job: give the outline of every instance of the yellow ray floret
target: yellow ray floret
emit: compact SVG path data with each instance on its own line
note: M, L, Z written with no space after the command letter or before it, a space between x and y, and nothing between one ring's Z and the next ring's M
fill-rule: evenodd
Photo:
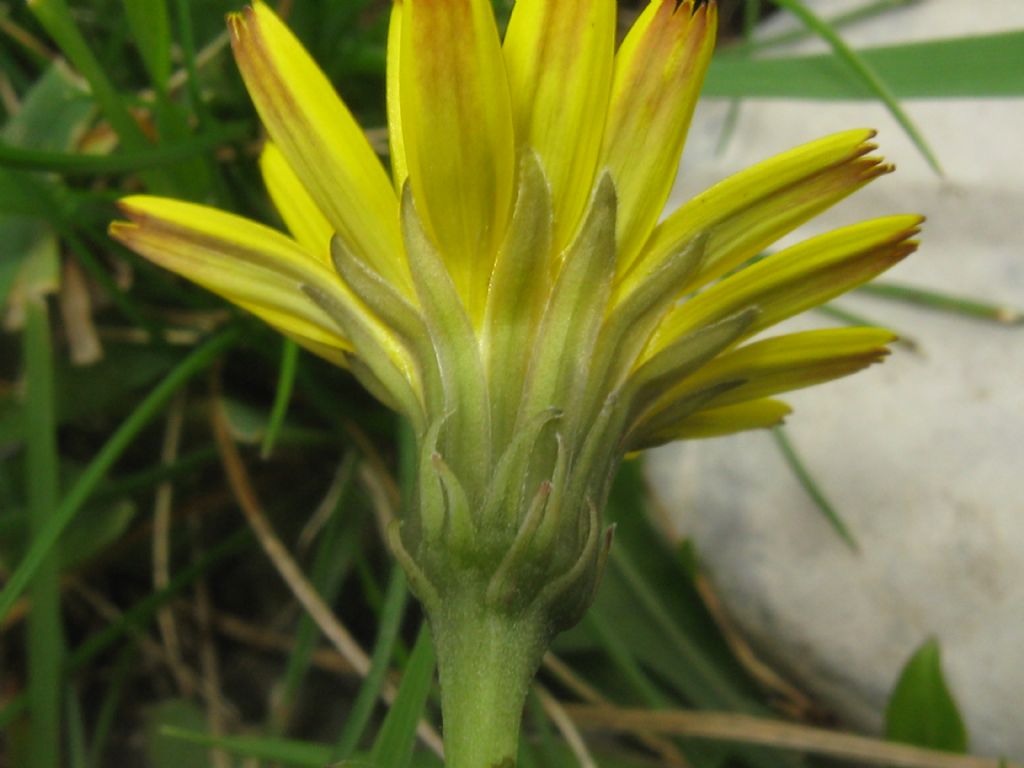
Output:
M518 0L507 30L503 48L510 87L515 131L520 150L531 149L539 155L552 191L555 220L555 248L558 252L568 243L585 208L596 175L611 87L614 57L616 0Z
M265 4L258 2L241 13L228 16L233 49L246 86L271 137L332 226L361 256L395 283L408 285L398 254L401 248L398 230L397 198L385 171L357 122L298 40Z
M702 410L686 417L675 424L666 426L657 432L646 435L641 444L633 447L634 450L640 447L651 447L677 440L699 439L717 437L744 431L769 428L780 425L792 411L791 407L782 401L771 399L760 399L733 405Z
M683 295L734 269L789 232L892 168L870 153L877 147L869 141L875 134L870 130L851 130L814 141L773 157L720 182L681 206L655 229L637 260L631 264L621 283L620 293L625 294L678 250L700 233L708 238L703 266L679 288L677 295Z
M744 339L787 318L816 306L871 279L916 250L917 242L911 239L918 231L923 218L914 214L882 218L847 227L813 238L761 260L733 274L671 310L663 320L656 335L648 345L647 357L678 337L751 307L759 309L759 315L746 331Z
M489 0L402 0L399 90L404 155L419 214L439 249L475 324L482 316L494 254L504 234L514 195L515 158L510 99L498 34Z
M628 264L643 244L660 215L673 183L687 131L714 45L717 23L717 5L702 5L695 10L692 0L653 0L630 30L616 57L612 95L604 141L603 158L614 179L620 200L617 235L620 263Z
M402 25L402 2L394 2L392 6L387 40L386 83L386 95L390 157L393 183L396 193L400 193L408 176L408 169L405 151L405 144L402 129L400 86L401 73Z
M193 281L248 310L315 351L325 347L346 353L354 348L348 333L344 332L334 316L324 311L324 305L309 298L311 291L344 308L365 337L373 342L411 382L416 382L414 367L405 348L373 317L334 272L320 259L286 236L260 224L204 206L158 197L135 196L122 199L118 205L129 220L111 224L111 236L158 264Z
M305 283L324 285L325 290L340 290L339 281L314 257L289 238L254 222L202 206L160 198L137 196L123 199L119 206L130 222L116 222L111 227L112 236L156 263L193 281L248 309L280 329L298 337L337 348L350 347L333 321L303 295L299 287Z
M268 192L274 205L291 234L305 249L322 260L324 264L330 264L330 244L334 230L276 145L268 141L264 146L260 159L260 169Z
M669 407L673 402L703 391L709 391L730 382L734 383L710 402L717 407L745 402L815 385L854 373L883 359L889 352L887 345L897 338L887 330L875 328L842 328L800 332L757 341L719 356L695 373L669 389L660 399L655 411Z

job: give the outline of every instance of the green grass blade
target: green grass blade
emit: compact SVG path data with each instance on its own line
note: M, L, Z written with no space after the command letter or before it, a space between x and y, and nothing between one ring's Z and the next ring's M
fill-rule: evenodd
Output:
M99 705L92 733L92 740L88 765L92 768L104 768L104 753L111 730L115 720L125 686L130 674L134 671L138 653L134 644L126 644L118 654L110 677Z
M942 171L939 162L919 130L903 109L898 100L884 80L877 74L870 64L847 44L831 25L824 21L798 0L775 0L776 4L790 11L808 27L829 43L837 57L845 63L849 68L885 105L913 142L935 172L941 175Z
M194 38L191 11L191 0L175 0L175 7L178 24L178 37L185 68L187 75L186 87L192 111L198 117L200 125L204 125L207 119L206 106L203 100L199 84L195 42Z
M870 0L872 1L826 20L837 31L845 27L887 12L920 3L924 0ZM741 54L746 55L788 44L799 42L815 34L812 30L806 28L791 30L777 34L749 40L728 47L725 52L729 55Z
M152 621L159 609L222 560L252 544L251 530L244 528L206 551L188 566L175 574L164 588L148 595L125 612L119 620L94 633L66 657L65 674L70 675L81 669L120 638ZM6 728L25 711L28 703L28 696L23 694L12 698L0 712L0 729Z
M1024 29L1007 32L863 49L857 53L885 82L895 97L902 99L970 98L1013 98L1024 96L1024 59L1019 53L1024 46ZM714 59L704 84L703 93L707 96L847 100L874 99L877 95L861 78L853 77L848 66L836 54L830 54L764 59L750 59L727 52Z
M67 697L66 713L68 736L68 755L67 764L68 768L88 768L88 751L86 741L86 731L78 692L69 690Z
M181 455L179 459L169 464L160 464L101 484L92 496L95 503L114 501L124 496L152 489L161 482L188 475L205 466L215 463L218 459L217 449L210 445Z
M596 606L589 611L584 620L588 625L614 665L618 668L626 682L641 702L652 707L661 707L670 704L668 699L652 682L628 646L614 629L611 617L607 617Z
M150 594L123 613L119 620L92 634L68 655L66 669L68 674L75 673L120 638L152 621L158 610L218 563L252 544L251 531L247 528L243 528L206 551L186 567L175 573L164 588Z
M239 329L233 326L210 338L186 357L143 401L114 433L82 473L76 483L63 499L46 525L33 540L30 548L11 576L0 595L0 621L4 618L52 550L64 530L110 468L144 427L157 415L173 394L191 378L205 368L238 339Z
M161 735L179 739L198 745L218 748L237 756L256 759L286 766L317 768L333 765L330 761L330 746L290 739L240 736L219 737L200 732L169 726L165 726L159 730Z
M362 522L361 517L350 514L351 510L347 509L357 458L354 452L349 452L339 470L337 500L333 511L319 538L310 576L310 582L328 605L334 602L351 568L356 549L360 542L359 536L355 534ZM303 613L299 621L292 652L288 659L281 685L281 695L270 714L270 732L278 736L285 731L299 695L304 678L309 668L320 630L308 613Z
M334 751L333 759L338 760L349 758L354 752L369 722L384 683L404 615L408 594L405 576L400 566L394 565L379 620L377 638L372 652L370 669L361 686Z
M97 59L74 20L65 0L28 0L28 6L38 21L73 65L86 79L100 109L126 147L133 150L143 150L149 143ZM151 191L171 193L174 189L165 174L150 170L141 174Z
M1024 311L1012 307L910 286L901 284L886 282L873 282L856 289L860 293L903 302L931 309L994 322L1004 325L1024 325Z
M423 714L434 677L435 655L428 627L424 622L404 672L396 699L391 706L374 743L371 760L375 766L394 768L405 768L409 765L415 740L417 725Z
M859 546L856 540L835 508L829 501L809 470L796 451L783 427L776 427L772 430L773 436L780 451L787 464L804 490L835 531L854 553L859 551Z
M281 362L276 392L261 448L261 458L266 459L270 457L282 425L287 415L287 411L294 385L299 355L299 346L290 339L284 338L283 342Z
M171 68L169 18L165 0L123 0L125 14L140 56L154 87L158 93L165 93Z
M32 609L27 617L28 689L31 712L29 741L30 768L49 768L60 764L61 723L61 672L63 648L60 608L59 562L56 552L48 550L40 559L31 580ZM25 344L24 356L27 375L26 406L28 425L27 482L30 518L34 544L42 539L54 518L58 494L59 461L56 440L56 420L54 398L54 366L47 304L44 295L32 294L26 303Z
M733 686L706 657L667 611L655 590L649 585L624 547L612 547L609 564L623 580L635 600L637 608L645 612L659 632L672 644L680 663L687 665L692 684L687 694L693 697L696 704L713 708L727 707L739 711L748 710L749 700Z
M229 123L182 141L158 147L121 151L108 155L75 154L27 149L0 142L0 166L20 170L55 172L65 176L92 175L104 173L125 173L172 165L208 152L226 143L240 139L248 132L248 126L240 123Z
M853 312L833 304L826 304L816 307L812 310L848 326L859 327L887 328L898 336L896 343L915 351L919 346L912 338L894 329L887 323L880 323L871 318L861 314Z

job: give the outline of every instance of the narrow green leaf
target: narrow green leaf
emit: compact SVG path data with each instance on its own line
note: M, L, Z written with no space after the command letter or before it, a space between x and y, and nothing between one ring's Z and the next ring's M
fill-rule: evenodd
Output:
M147 713L145 735L145 750L147 758L147 764L153 768L179 768L186 766L197 768L211 768L208 749L202 746L202 742L175 738L170 734L179 729L190 733L205 729L206 718L203 712L195 703L178 699L169 699L161 702Z
M62 533L109 469L144 427L156 416L172 395L192 377L205 368L236 340L239 334L238 328L233 326L210 338L188 356L148 395L109 439L56 509L44 528L39 531L25 557L19 564L0 593L0 621L4 618L51 551Z
M50 552L41 558L31 580L32 609L27 618L28 690L32 714L30 722L30 768L49 768L60 763L62 688L61 672L63 645L60 606L59 565L56 553ZM30 521L34 541L40 541L53 520L58 494L58 464L54 394L54 371L48 312L45 297L37 293L27 297L24 358L27 375L27 414L28 454L26 463Z
M166 91L171 68L170 50L169 18L165 0L123 0L126 17L144 65L156 90L161 93Z
M206 446L187 453L183 453L177 461L169 464L161 464L107 481L99 486L93 496L93 503L109 503L129 495L152 489L158 484L167 480L173 480L190 474L217 461L218 455L215 446Z
M856 540L837 511L829 501L809 470L796 451L783 427L775 427L772 431L773 436L780 451L787 464L806 493L814 503L818 510L827 520L834 530L853 552L859 552L859 546Z
M216 747L237 756L252 758L289 766L315 768L323 768L328 765L334 768L342 768L350 763L343 763L339 766L331 763L330 746L290 739L241 736L215 737L202 732L196 728L183 728L171 725L164 725L158 733L167 740L202 746L204 755L207 747ZM176 762L174 766L189 766L198 764L186 762ZM363 764L354 762L350 765Z
M146 626L155 616L158 610L218 563L252 544L251 530L244 528L207 550L188 566L175 573L165 587L148 595L122 614L119 619L86 638L67 658L66 673L72 674L81 669L100 653L109 648L117 640L138 628Z
M186 84L191 110L197 116L200 127L205 125L208 119L206 106L203 100L198 77L198 68L193 30L191 10L191 0L175 0L175 7L178 24L178 37L185 69L188 76Z
M673 665L685 665L685 693L695 705L710 708L726 708L747 712L749 701L743 694L702 651L667 609L653 586L648 583L634 562L633 557L623 546L612 547L609 565L626 586L637 609L644 612L653 627L672 645L674 653Z
M375 741L372 752L372 763L376 766L392 768L406 768L410 762L416 735L417 724L423 715L426 703L433 681L435 657L429 629L424 622L403 674L401 684L395 700L392 704Z
M599 605L594 605L584 618L612 662L622 674L624 679L634 693L645 705L656 708L668 706L670 702L667 696L656 687L637 660L628 645L616 630L611 616L605 616Z
M956 296L906 285L887 282L874 282L855 289L862 293L903 302L927 308L995 322L1004 325L1024 325L1024 311L1005 305L996 304L971 298Z
M888 323L881 323L861 314L850 311L833 303L819 305L812 310L848 326L873 327L884 327L896 334L898 338L894 343L899 344L913 351L918 348L917 342L912 338L894 328Z
M65 176L90 175L101 173L125 173L163 166L173 165L210 151L226 143L240 139L249 131L248 126L240 123L230 123L201 134L159 147L119 151L109 155L76 154L27 148L8 139L5 143L0 143L0 166L15 169L38 171L56 172Z
M968 736L957 706L943 675L938 640L931 638L921 645L906 664L890 697L886 712L886 736L891 740L913 744L917 746L960 753L967 752Z
M104 754L109 736L115 720L128 677L135 670L138 656L137 647L133 644L125 644L117 655L110 678L103 692L95 718L91 737L90 754L88 765L92 768L105 768Z
M850 71L866 85L878 99L884 103L890 112L914 143L936 173L941 175L942 171L937 159L919 130L904 110L886 82L878 75L870 64L847 44L831 25L820 18L799 0L775 0L776 4L788 10L800 19L808 28L813 30L831 46L835 55L849 67Z
M217 563L252 543L250 529L244 528L205 552L191 564L174 575L166 587L149 595L124 613L119 620L91 635L66 658L65 673L69 675L82 668L116 641L136 628L144 626L153 619L158 609L187 587ZM0 729L5 728L27 709L27 695L21 694L10 699L0 712Z
M905 99L1021 97L1024 93L1024 62L1019 54L1024 45L1024 29L995 34L971 36L864 49L856 53L889 87L896 98ZM853 76L847 64L835 54L759 59L750 59L728 52L713 59L703 90L705 96L733 97L825 99L874 99L877 94L861 79Z
M21 266L21 259L14 255L19 250L15 247L12 251L8 251L4 259L0 261L0 307L4 306L11 290L14 285ZM34 224L35 222L23 220L12 222L10 217L4 217L0 222L0 239L9 244L13 240L6 235L12 230L11 224L23 225L28 224Z
M66 697L66 707L68 754L67 764L69 768L89 768L86 730L78 691L70 691Z
M336 504L319 538L310 573L310 581L327 604L333 604L351 568L355 553L361 538L353 533L364 523L361 516L352 514L353 510L348 503L357 457L353 451L345 457L336 480L338 487ZM272 736L284 733L296 702L300 694L302 683L309 669L320 631L308 613L303 613L299 620L293 647L280 686L281 694L270 714L270 728Z
M71 522L61 537L56 550L58 565L61 571L72 568L87 561L104 550L121 536L134 516L135 508L131 501L122 501L100 505L89 505L87 511ZM14 508L0 516L0 568L8 570L23 557L31 541L31 518L21 510Z
M99 107L126 147L132 150L143 150L149 143L88 44L72 16L65 0L28 0L28 6L42 26L77 70L84 76ZM174 190L165 174L152 170L141 173L150 191L157 193L168 193Z
M297 344L286 337L283 341L281 362L277 387L268 422L261 447L261 458L266 459L272 454L273 448L285 419L294 384L298 360L299 349Z
M408 594L404 573L399 565L394 565L379 618L377 639L372 652L370 669L361 686L334 751L333 759L339 760L351 757L368 724L381 691L398 636L407 600Z
M872 0L826 20L836 30L891 11L920 3L924 0ZM773 35L750 40L746 34L744 41L726 48L723 53L730 55L749 55L755 52L801 41L813 36L814 32L806 28L790 30ZM745 26L747 21L745 16L744 20Z

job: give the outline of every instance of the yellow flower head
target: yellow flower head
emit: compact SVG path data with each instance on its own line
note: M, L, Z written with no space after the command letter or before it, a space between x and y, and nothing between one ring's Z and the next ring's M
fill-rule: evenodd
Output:
M228 19L237 62L269 137L260 162L268 190L290 234L207 207L141 195L121 202L127 220L111 225L111 235L146 257L232 300L324 357L347 366L377 397L412 420L422 449L418 508L395 543L421 597L436 605L456 572L480 572L490 604L544 612L550 626L569 623L586 603L602 557L598 520L609 477L624 453L680 438L704 437L777 424L789 410L772 395L851 373L881 358L892 336L879 329L820 330L748 342L766 328L869 280L913 251L919 216L892 216L848 227L755 260L772 242L891 168L872 153L871 130L849 130L800 147L723 181L658 221L674 180L691 115L713 49L717 20L716 4L652 0L616 51L615 0L517 0L503 42L488 0L396 0L391 15L387 71L391 174L385 171L357 123L301 45L267 6L259 3Z

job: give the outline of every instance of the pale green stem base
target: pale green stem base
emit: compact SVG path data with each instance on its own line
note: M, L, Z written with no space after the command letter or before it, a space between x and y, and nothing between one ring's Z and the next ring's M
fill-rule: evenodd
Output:
M437 655L441 687L443 728L447 768L512 768L516 764L520 726L526 695L550 638L545 623L529 615L518 620L486 608L481 594L478 599L455 600L431 619Z

